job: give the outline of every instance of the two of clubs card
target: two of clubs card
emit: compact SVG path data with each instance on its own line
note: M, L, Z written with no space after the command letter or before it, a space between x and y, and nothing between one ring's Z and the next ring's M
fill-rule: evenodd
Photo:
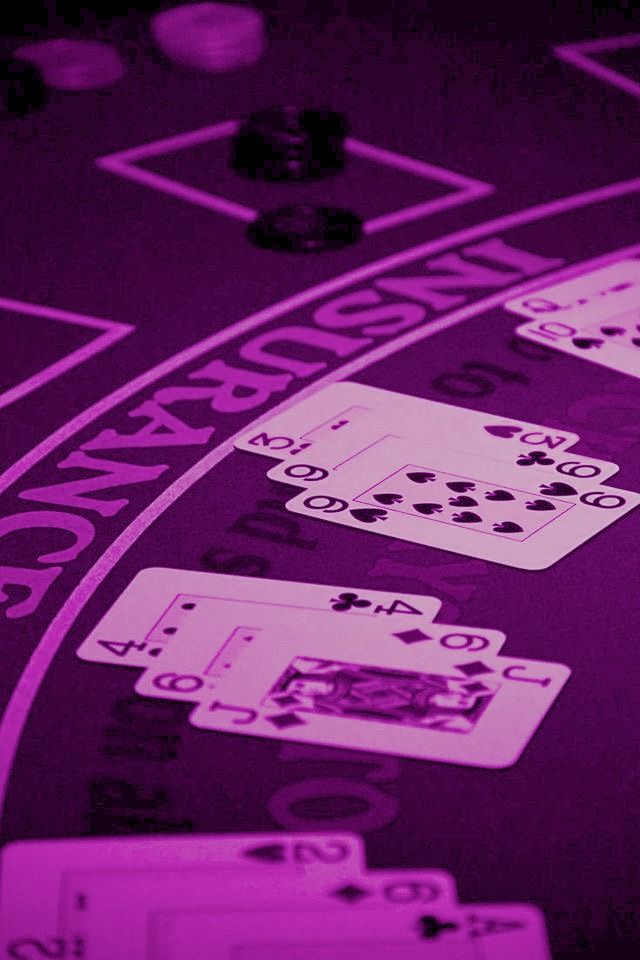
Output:
M488 768L503 768L515 763L554 702L571 672L565 665L501 656L505 635L498 630L433 622L441 605L436 597L393 594L350 587L308 584L158 568L142 570L80 646L77 654L86 661L144 668L134 687L141 696L193 703L190 723L199 728L221 733L309 743Z
M3 850L0 924L1 955L8 958L55 957L88 960L317 960L518 960L551 960L543 916L534 905L515 903L458 903L454 878L442 869L367 869L361 837L347 833L247 834L28 841L10 844Z
M267 471L268 478L302 488L286 505L292 512L363 531L376 533L522 569L537 570L549 567L638 505L640 494L604 485L619 469L615 463L580 456L569 450L580 438L576 434L510 418L505 418L350 382L331 384L259 425L236 441L236 448L279 461Z
M640 378L640 259L626 259L553 285L545 287L509 301L504 305L507 310L527 320L515 329L519 336L568 354L589 360L615 371Z

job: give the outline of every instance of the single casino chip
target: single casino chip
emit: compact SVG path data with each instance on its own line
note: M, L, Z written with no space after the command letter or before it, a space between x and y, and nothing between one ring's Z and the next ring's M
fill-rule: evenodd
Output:
M310 109L301 110L291 106L269 108L253 113L240 127L233 140L231 159L231 166L237 172L247 177L272 181L302 181L313 180L332 175L343 169L345 162L344 142L347 131L347 120L340 114L330 110Z
M213 72L222 72L248 66L256 62L262 57L265 47L265 24L263 14L248 6L226 3L196 3L177 7L156 14L151 21L151 31L156 44L169 59L188 67Z
M46 100L45 82L41 73L35 66L13 59L0 60L0 102L3 113L21 116L42 107Z
M111 86L123 77L126 71L124 63L117 49L111 45L95 41L83 41L64 39L57 39L25 45L14 51L14 56L35 66L41 71L47 86L56 89L68 91L81 91Z
M362 234L362 221L359 216L348 210L337 208L301 204L285 206L263 213L249 225L247 234L252 243L264 249L297 253L307 253L341 249L359 240Z

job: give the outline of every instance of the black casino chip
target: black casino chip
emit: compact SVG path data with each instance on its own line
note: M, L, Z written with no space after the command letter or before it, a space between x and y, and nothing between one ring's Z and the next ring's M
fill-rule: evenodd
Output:
M314 206L301 204L280 207L263 213L249 225L247 233L252 243L264 249L297 253L307 253L339 250L358 241L362 234L362 220L357 214L345 209L322 206Z
M34 66L15 59L8 58L0 61L0 103L3 114L22 116L43 106L46 100L46 89L43 77L39 70Z
M235 171L249 178L285 182L301 182L320 179L335 174L344 168L345 162L344 140L347 133L347 120L340 114L329 110L296 108L285 106L266 109L253 114L242 125L233 139L231 165Z

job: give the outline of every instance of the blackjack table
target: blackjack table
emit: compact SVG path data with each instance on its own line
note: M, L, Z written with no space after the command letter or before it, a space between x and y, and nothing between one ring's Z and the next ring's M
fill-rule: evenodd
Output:
M0 401L0 633L2 637L0 779L2 841L108 836L344 830L363 835L370 867L439 867L456 875L460 900L534 902L544 913L554 958L637 956L640 871L638 728L640 512L632 511L545 569L527 570L287 512L295 487L264 476L275 461L233 448L236 437L325 386L345 380L579 434L573 453L618 464L611 486L640 491L640 378L516 334L522 321L504 303L640 255L640 39L632 5L311 2L264 0L268 40L264 57L247 68L213 73L178 65L155 49L149 28L150 6L72 16L67 7L26 33L8 27L1 41L4 56L26 39L56 36L100 37L120 47L128 71L106 89L50 92L43 108L21 117L3 116ZM80 660L75 650L138 572L153 567L346 586L365 598L368 590L438 597L443 623L481 625L505 632L504 655L568 664L572 676L516 764L493 769L205 731L189 724L189 704L141 697L132 690L139 672ZM277 104L336 110L348 119L345 167L331 178L292 183L246 179L229 166L231 142L245 116ZM360 239L337 250L290 252L252 244L246 229L258 212L288 204L322 204L356 211L363 223Z

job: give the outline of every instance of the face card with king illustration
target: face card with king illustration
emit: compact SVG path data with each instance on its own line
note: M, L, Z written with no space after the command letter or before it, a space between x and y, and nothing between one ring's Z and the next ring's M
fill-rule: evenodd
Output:
M518 466L523 472L530 467L557 472L560 477L602 481L614 475L618 469L616 464L564 452L579 440L578 435L531 423L498 417L480 412L351 382L342 382L328 386L264 423L235 442L239 449L279 459L283 463L269 472L270 478L290 482L282 472L287 467L295 471L297 461L310 461L326 466L345 459L387 435L404 436L407 440L424 446L432 444L470 452Z
M352 527L524 569L537 570L550 566L640 503L640 494L615 488L594 487L587 481L556 481L540 470L532 469L524 477L509 465L444 448L429 447L423 449L388 436L340 464L332 471L309 464L301 484L309 487L286 504L290 511Z
M302 583L164 568L149 568L140 571L77 650L77 656L89 661L125 666L144 667L155 662L172 641L201 616L204 623L215 617L219 609L234 606L256 625L276 622L293 614L316 616L324 612L338 620L345 615L370 621L403 622L409 619L432 621L441 607L441 601L434 597L409 595L349 587ZM505 636L493 630L495 642L498 649Z
M148 669L135 686L142 695L200 702L190 718L195 726L212 730L489 767L505 767L515 762L571 673L564 665L442 649L416 630L389 631L385 641L372 638L371 631L345 621L345 632L329 631L318 621L285 622L280 629L254 629L240 625L233 616L219 617L206 634L193 634L186 643L172 646L157 669Z

